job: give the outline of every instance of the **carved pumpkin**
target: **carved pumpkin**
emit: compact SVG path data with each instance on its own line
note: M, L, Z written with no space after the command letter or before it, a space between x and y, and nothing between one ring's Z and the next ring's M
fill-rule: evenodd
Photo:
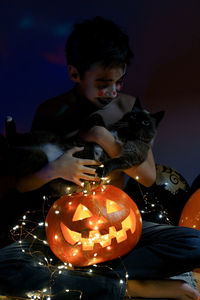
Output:
M130 197L124 192L118 188L110 185L96 188L90 195L83 195L83 193L79 193L72 196L64 196L58 199L49 210L46 220L46 230L47 240L51 249L58 258L65 262L70 263L76 266L86 266L114 259L127 253L137 244L141 235L142 227L142 222L140 213L136 205Z

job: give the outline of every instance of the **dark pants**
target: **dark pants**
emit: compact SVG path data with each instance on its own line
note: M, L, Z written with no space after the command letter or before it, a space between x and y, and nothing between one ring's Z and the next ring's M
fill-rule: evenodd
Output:
M100 264L96 267L92 267L92 273L86 268L74 270L62 270L62 274L59 274L59 269L55 272L39 264L44 259L36 256L33 257L22 252L21 247L19 243L14 243L0 250L0 295L25 296L32 291L39 292L46 288L51 287L51 299L79 299L82 292L82 299L106 300L115 299L119 300L124 298L126 285L126 274L128 273L130 279L147 279L166 278L190 271L194 268L200 267L200 232L189 228L181 227L177 227L166 225L162 225L144 221L142 237L136 248L131 251L128 255L105 264ZM23 249L28 250L28 244L24 244Z
M141 238L134 250L127 255L123 257L123 263L126 267L129 275L129 279L153 279L166 278L190 271L197 267L200 267L200 231L191 228L174 226L143 221L143 230ZM114 261L110 263L116 266L116 270L122 273L121 267Z

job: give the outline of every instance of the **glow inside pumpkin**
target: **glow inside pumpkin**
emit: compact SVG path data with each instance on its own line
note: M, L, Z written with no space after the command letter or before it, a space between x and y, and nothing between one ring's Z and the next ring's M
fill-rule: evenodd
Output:
M71 196L64 196L57 200L51 208L47 216L46 223L46 227L47 239L50 246L55 255L65 262L71 263L78 266L85 266L109 260L114 259L127 253L137 244L141 234L142 225L140 213L136 205L130 197L121 190L113 186L106 186L103 190L100 186L91 195L85 196L81 193Z

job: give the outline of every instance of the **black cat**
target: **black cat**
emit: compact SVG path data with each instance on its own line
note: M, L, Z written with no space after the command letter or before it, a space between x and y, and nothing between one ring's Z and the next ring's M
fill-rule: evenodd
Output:
M84 146L84 150L76 154L77 157L84 158L95 159L102 163L103 166L97 167L96 172L99 177L104 177L114 170L119 169L128 169L143 162L147 158L148 151L152 144L157 132L157 126L164 115L164 111L162 111L152 114L136 106L134 106L133 110L125 115L121 120L108 128L107 129L111 131L121 145L121 152L120 156L112 159L96 144L83 142L77 135L69 139L60 139L55 134L48 132L30 132L22 134L17 133L12 119L8 119L6 123L7 140L9 145L7 155L7 168L8 172L18 176L23 176L37 171L50 161L55 160L66 151L75 146ZM92 116L92 121L89 119L90 126L99 125L103 126L104 123L98 113Z

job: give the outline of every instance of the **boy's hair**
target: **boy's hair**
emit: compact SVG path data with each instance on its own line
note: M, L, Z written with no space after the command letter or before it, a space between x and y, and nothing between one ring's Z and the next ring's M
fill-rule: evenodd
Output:
M86 20L79 24L75 24L74 29L70 35L67 41L66 46L66 53L67 63L74 66L79 72L81 76L90 68L92 64L96 63L100 63L104 67L108 67L123 66L126 64L130 64L130 61L133 56L133 54L130 48L128 35L123 32L118 26L111 21L98 16L91 20Z

